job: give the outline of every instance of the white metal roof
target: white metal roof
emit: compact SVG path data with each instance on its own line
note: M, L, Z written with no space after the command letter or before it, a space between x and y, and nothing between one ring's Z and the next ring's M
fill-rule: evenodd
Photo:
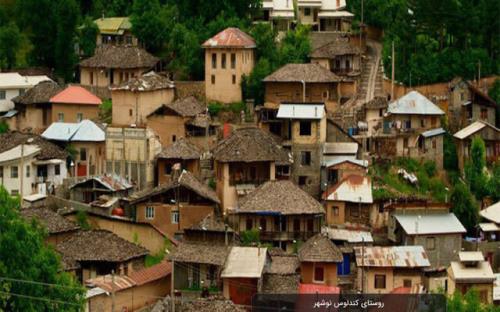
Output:
M17 88L28 88L33 86L44 80L51 80L50 78L44 75L38 76L23 76L16 72L10 73L0 73L0 89Z
M358 159L357 160L355 156L328 156L328 155L323 157L323 160L322 165L325 167L330 167L344 162L348 162L364 167L368 167L368 161L366 160L362 160Z
M43 132L42 137L43 137L49 140L53 140L69 142L76 141L96 142L100 142L105 141L105 132L93 122L89 120L83 120L79 123L71 123L57 122L53 123Z
M484 261L484 257L481 251L460 251L459 254L459 260L462 262L471 262Z
M220 277L227 278L261 278L267 258L267 248L251 247L232 247L227 259L223 270Z
M30 202L33 202L44 199L48 196L44 194L36 193L38 194L27 195L23 197L23 200Z
M495 232L500 231L500 227L495 223L492 222L488 223L479 223L479 226L483 232Z
M401 114L405 115L409 114L426 115L444 115L445 113L436 105L420 93L416 91L411 91L402 97L389 104L388 109L388 114Z
M442 128L437 128L435 129L428 130L420 134L424 137L427 138L444 134L447 132Z
M395 214L394 216L405 232L409 235L435 234L456 233L465 233L466 231L464 227L453 213L449 213L445 214L428 214L424 215L408 214L404 215L400 214Z
M361 242L369 243L373 243L373 238L370 232L366 231L335 228L325 227L321 228L323 233L327 233L328 237L332 240L345 241L349 243L363 243Z
M318 13L318 17L350 17L354 17L354 14L351 13L347 11L321 11Z
M325 109L323 104L281 104L278 111L277 118L288 119L320 119L324 118L325 114Z
M484 209L479 212L482 217L497 224L500 224L500 201Z
M328 192L327 200L336 201L342 201L356 203L373 203L372 190L372 185L369 177L360 176L356 175L350 175L342 181L333 190Z
M356 155L358 151L358 147L359 147L358 143L352 142L328 142L323 144L323 154L336 155Z
M21 146L23 145L19 145L13 148L2 153L0 153L0 163L6 162L18 159L22 158L21 157L21 153L22 151L23 157L28 157L32 156L36 154L41 150L37 145L33 145L25 144L24 147ZM23 151L20 150L23 148Z
M33 76L24 76L30 85L30 86L34 86L43 81L52 81L48 76L44 75L35 75Z
M456 138L462 140L477 132L481 130L485 127L489 127L497 131L498 132L500 132L500 129L499 129L492 125L483 121L476 121L471 124L455 133L454 136Z

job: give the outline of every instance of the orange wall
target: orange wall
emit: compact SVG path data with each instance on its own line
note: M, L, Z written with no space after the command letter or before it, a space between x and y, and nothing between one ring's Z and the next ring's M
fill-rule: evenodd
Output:
M54 103L52 106L52 121L55 122L59 121L58 116L59 112L64 114L64 118L63 122L75 123L79 121L77 121L77 114L80 113L84 114L82 119L90 119L94 120L98 118L99 109L99 105L79 104L66 104Z
M308 284L320 284L330 286L337 286L337 263L313 262L303 262L300 264L301 276L301 282ZM324 267L324 283L319 283L314 281L314 268L318 266Z

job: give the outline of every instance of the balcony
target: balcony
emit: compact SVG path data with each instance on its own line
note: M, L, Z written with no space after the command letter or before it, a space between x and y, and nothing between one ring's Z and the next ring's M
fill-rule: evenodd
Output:
M277 231L261 231L260 234L260 239L263 241L287 241L298 240L305 241L311 237L317 234L319 232L309 231L304 231L306 232L299 231L295 232Z

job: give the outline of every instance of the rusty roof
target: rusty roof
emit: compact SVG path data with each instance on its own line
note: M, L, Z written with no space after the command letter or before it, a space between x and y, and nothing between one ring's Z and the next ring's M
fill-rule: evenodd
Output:
M422 246L395 246L387 247L376 246L372 247L354 247L356 259L356 263L358 267L364 266L365 267L382 267L405 268L418 268L429 267L430 263L427 254Z
M98 287L108 292L116 291L116 292L128 289L135 286L136 284L131 278L125 275L115 275L113 279L113 275L107 274L109 275L104 275L96 277L97 278L90 279L85 282L87 286L92 287ZM113 281L114 278L114 283Z
M133 186L124 178L120 176L113 174L103 174L105 175L91 177L76 183L70 187L70 189L74 188L85 183L89 181L95 180L96 181L105 187L109 190L113 192L123 191L131 189Z
M255 48L256 44L253 38L249 35L239 29L240 28L229 27L220 32L203 43L202 47L207 48L226 48L230 47L241 48Z
M170 262L165 260L157 264L152 266L138 271L134 271L128 275L135 283L138 286L152 282L166 277L171 274L172 267Z

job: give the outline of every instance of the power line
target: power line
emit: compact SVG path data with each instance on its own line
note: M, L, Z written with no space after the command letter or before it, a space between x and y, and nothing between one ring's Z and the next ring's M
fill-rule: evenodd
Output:
M0 280L12 281L17 282L21 282L26 283L39 285L46 286L52 286L70 289L81 289L81 287L76 287L63 285L59 284L55 284L40 282L29 280L18 279L5 277L0 277Z
M0 291L0 295L1 294L12 296L21 297L26 299L30 299L42 301L51 302L62 304L74 305L75 306L79 306L81 305L76 303L64 301L52 299L50 299L42 297L38 297L26 295L15 293Z

